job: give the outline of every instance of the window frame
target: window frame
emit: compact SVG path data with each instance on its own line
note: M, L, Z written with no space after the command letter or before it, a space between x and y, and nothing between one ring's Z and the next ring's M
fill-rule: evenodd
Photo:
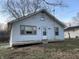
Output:
M54 32L55 36L59 36L59 27L54 27L54 31L56 32Z
M23 35L36 35L37 33L37 27L36 26L26 25L20 25L20 34ZM26 34L25 27L32 27L32 30L35 26L36 30L36 33L32 34L34 33L30 34ZM24 34L21 33L21 27L24 26Z

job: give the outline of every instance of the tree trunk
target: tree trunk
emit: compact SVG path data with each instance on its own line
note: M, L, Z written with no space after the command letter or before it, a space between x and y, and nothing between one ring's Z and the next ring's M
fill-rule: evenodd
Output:
M68 32L69 39L71 39L70 33Z

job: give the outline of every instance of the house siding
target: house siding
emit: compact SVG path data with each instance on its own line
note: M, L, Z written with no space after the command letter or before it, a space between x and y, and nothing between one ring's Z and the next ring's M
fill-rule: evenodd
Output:
M22 42L35 41L41 41L42 39L41 27L46 27L47 31L47 36L49 41L62 40L64 40L64 27L63 27L55 22L56 21L52 21L54 20L48 16L47 15L43 13L44 14L41 13L39 13L35 15L21 21L20 21L13 23L11 32L11 36L10 40L11 40L10 44L14 44L13 43L15 44L15 42ZM37 28L37 34L35 35L21 35L20 32L20 25L25 25L36 26ZM59 27L59 36L55 36L54 31L54 27ZM43 21L40 20L42 16L43 16L45 20ZM49 30L49 28L50 28L50 29Z
M70 37L72 38L76 38L77 35L79 38L79 29L74 29L76 30L71 30L65 31L65 35L64 33L65 38L69 38L68 32L69 34L70 32Z

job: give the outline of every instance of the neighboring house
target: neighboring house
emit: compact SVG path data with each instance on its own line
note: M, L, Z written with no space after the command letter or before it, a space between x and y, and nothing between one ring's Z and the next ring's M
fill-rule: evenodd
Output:
M69 27L65 28L65 38L79 38L79 26L71 26L73 27Z
M10 31L11 29L10 41L10 45L11 47L15 45L27 44L32 43L36 43L43 42L41 41L45 39L49 41L49 42L52 41L63 41L64 39L64 24L57 19L46 10L45 9L41 9L43 10L40 10L36 12L23 17L19 18L8 23L9 27Z

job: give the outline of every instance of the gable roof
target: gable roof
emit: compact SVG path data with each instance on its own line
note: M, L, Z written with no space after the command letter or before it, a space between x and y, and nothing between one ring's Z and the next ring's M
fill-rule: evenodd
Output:
M21 17L16 19L9 22L8 23L8 24L12 24L19 21L23 21L22 20L32 16L37 14L40 13L45 13L49 16L53 18L54 22L55 21L62 26L65 27L65 25L54 16L51 14L45 9L40 9L42 10L37 11L34 13L29 14L26 16Z
M73 27L68 27L63 30L67 31L70 30L79 29L79 26L71 26Z

